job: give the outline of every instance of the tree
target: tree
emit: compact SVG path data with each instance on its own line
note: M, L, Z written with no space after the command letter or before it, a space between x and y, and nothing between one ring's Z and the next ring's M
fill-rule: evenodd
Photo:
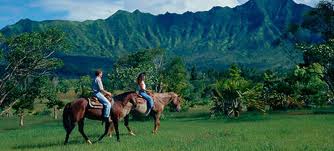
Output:
M334 38L334 0L321 0L317 5L315 9L313 9L306 15L302 24L302 27L310 30L317 33L321 33L324 37L325 41L327 41Z
M207 103L209 103L210 98L210 94L208 93L206 93L207 87L208 89L207 84L209 83L207 77L201 72L195 67L197 66L192 66L191 70L190 71L190 80L189 80L191 87L191 94L192 94L190 98L191 102L189 103L194 103L189 105L191 105Z
M307 105L313 104L317 106L319 106L323 105L327 102L328 98L328 87L324 81L322 80L324 76L323 71L324 73L324 69L320 64L316 63L313 63L313 64L307 67L301 67L297 66L297 67L294 71L293 77L291 77L291 81L293 81L294 85L292 85L294 92L294 98L301 101Z
M135 80L140 72L146 72L146 84L148 88L160 92L162 88L161 78L161 74L164 64L164 55L165 49L144 49L119 59L119 61L114 64L114 69L112 74L108 75L108 80L109 78L113 89L120 89L135 90L136 88Z
M241 104L243 100L242 94L245 93L250 86L250 81L248 81L241 76L241 70L235 65L231 65L231 66L228 73L230 78L217 81L213 86L213 107L211 108L211 112L212 116L226 115L229 116L239 116L239 112L241 111Z
M314 105L318 106L322 105L327 101L328 93L328 87L322 79L324 75L323 73L324 69L320 64L316 63L306 67L304 66L298 66L290 73L286 76L279 77L270 71L265 72L264 77L264 82L262 92L262 97L265 103L270 106L273 110L285 110L289 108L301 108L305 106Z
M57 78L55 77L53 78L46 78L42 79L44 80L43 84L44 83L42 88L41 97L47 99L47 103L46 104L49 109L53 109L53 115L54 119L58 119L58 110L62 108L63 108L64 104L58 97L58 93L61 92L62 89L58 88L61 86L59 83Z
M332 92L333 94L334 92L334 38L333 40L329 40L328 42L321 44L314 44L310 45L300 44L298 46L299 49L303 51L304 55L304 62L305 62L304 66L309 66L313 64L314 63L319 63L324 69L323 73L322 80L324 80Z
M54 29L51 29L44 32L25 33L15 37L7 39L3 47L4 58L3 65L5 67L0 74L0 107L3 108L7 107L8 108L0 113L2 114L9 110L12 106L19 102L20 99L8 98L9 94L15 91L16 87L25 83L29 79L33 79L34 77L38 77L49 74L50 71L62 65L62 63L59 59L52 57L55 52L66 50L65 34ZM28 84L27 87L31 87Z
M264 73L264 80L263 84L262 95L261 96L265 104L269 105L273 110L278 110L287 109L288 107L288 99L293 93L293 89L290 83L289 84L287 79L286 81L286 77L280 76L278 76L273 72L269 70Z
M193 65L191 69L191 74L190 72L191 77L190 80L195 81L193 80L198 80L199 76L198 78L198 73L197 69L195 65Z
M172 61L166 65L166 67L163 73L163 80L164 86L166 91L170 91L175 92L180 95L187 100L190 100L191 87L192 87L189 81L190 77L189 76L185 65L182 59L177 57L177 58L172 59Z
M303 52L303 56L304 64L296 68L294 75L290 77L292 81L298 79L296 84L296 81L292 82L294 85L294 90L300 90L300 92L294 92L295 98L300 99L307 101L304 103L314 103L317 105L321 105L325 97L320 97L321 95L328 96L323 93L327 93L322 82L322 81L326 82L327 86L333 94L334 90L334 75L333 77L334 69L333 64L334 59L333 54L334 56L334 29L334 0L323 0L318 3L316 8L311 10L304 18L303 22L300 26L296 27L294 31L296 31L301 27L310 31L316 34L320 34L322 38L321 41L314 41L318 43L307 44L300 42L296 45L297 49L301 50ZM316 73L312 71L320 71ZM316 87L318 89L313 89ZM299 79L304 79L302 80L298 80Z
M11 92L8 98L9 99L11 99L16 102L13 106L13 108L18 115L20 120L19 125L22 127L24 124L24 115L26 110L32 110L34 106L34 101L35 103L36 99L43 98L42 93L45 83L45 76L41 76L43 77L34 77L26 78L23 84L21 85L17 85Z
M92 79L91 77L87 75L88 76L84 76L80 77L80 79L76 87L75 92L78 96L83 98L87 98L92 96L92 92L91 88L92 84Z
M316 44L297 44L297 48L303 52L304 58L304 62L303 66L312 68L313 63L319 63L324 69L322 73L324 75L319 77L324 81L325 81L332 93L334 93L334 65L333 67L334 61L334 28L334 0L327 0L325 1L320 1L315 9L309 12L309 13L304 19L302 26L303 27L315 32L320 33L324 38L325 42Z
M58 84L57 87L57 91L63 93L68 93L66 92L70 91L71 87L72 84L70 80L62 79L61 79Z

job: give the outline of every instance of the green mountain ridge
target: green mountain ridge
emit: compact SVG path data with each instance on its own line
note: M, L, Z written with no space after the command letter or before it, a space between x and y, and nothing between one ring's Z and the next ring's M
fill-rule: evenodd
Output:
M295 60L291 61L290 54L295 52L286 52L289 48L276 46L272 43L281 36L291 23L299 23L303 20L303 15L312 8L302 4L297 4L291 0L251 0L244 4L233 8L217 6L208 11L194 12L186 12L182 14L168 13L158 15L154 15L147 13L143 13L138 10L131 13L123 10L118 11L107 19L91 20L80 22L76 21L54 20L48 20L39 22L26 19L21 20L13 25L7 26L0 30L0 32L6 37L17 35L24 32L39 31L43 31L50 27L54 27L60 29L68 34L68 39L73 46L67 55L107 57L115 59L140 49L161 47L167 49L167 56L180 56L184 58L188 64L195 64L201 68L216 68L221 69L232 63L236 63L261 69L276 68L290 68Z

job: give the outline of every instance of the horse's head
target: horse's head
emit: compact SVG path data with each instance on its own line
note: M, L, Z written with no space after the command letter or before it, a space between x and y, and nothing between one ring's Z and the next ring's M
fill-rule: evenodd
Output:
M129 101L133 106L134 109L135 107L136 109L137 105L136 99L139 97L137 93L130 93L129 96Z
M180 112L181 110L181 97L174 93L172 93L172 101L175 108L177 112Z
M115 96L116 99L123 100L122 103L123 106L125 106L130 102L133 106L135 109L137 105L136 101L137 95L135 92L126 92L124 93L123 93L119 95Z

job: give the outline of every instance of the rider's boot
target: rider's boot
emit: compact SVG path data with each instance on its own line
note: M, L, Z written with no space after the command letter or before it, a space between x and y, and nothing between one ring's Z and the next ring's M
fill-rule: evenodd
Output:
M108 123L112 122L112 120L110 116L109 117L105 117L104 121L105 119L105 122L110 122Z
M102 122L103 124L103 122L110 123L112 122L112 120L110 116L108 117L103 117Z

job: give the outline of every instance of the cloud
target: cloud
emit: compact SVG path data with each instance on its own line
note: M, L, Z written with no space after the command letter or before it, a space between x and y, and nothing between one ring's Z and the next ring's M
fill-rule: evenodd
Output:
M167 12L179 13L183 13L187 11L203 11L211 9L214 6L225 6L234 7L238 5L242 4L248 1L248 0L188 0L93 0L95 1L89 0L40 0L30 5L41 8L47 11L58 12L62 12L66 15L61 19L78 20L80 21L85 20L103 19L109 17L118 10L126 10L131 12L137 9L143 12L151 13L156 15L159 14L163 14ZM296 2L305 4L313 6L321 0L293 0Z
M38 7L43 9L47 11L59 12L63 12L66 14L65 19L76 20L91 20L96 19L107 18L118 10L122 10L133 11L137 9L141 11L150 13L155 14L162 14L167 12L182 13L188 11L202 11L211 9L214 6L227 6L232 7L236 6L240 4L237 0L208 0L205 2L202 0L108 0L94 0L96 1L88 0L41 0L31 4L30 6L34 7Z
M65 19L76 20L91 20L103 18L106 18L120 9L123 9L123 2L121 1L104 1L98 0L95 1L87 0L42 0L37 3L33 3L32 6L39 7L43 8L44 10L56 12L65 12L66 16L65 15Z
M301 4L301 3L304 4L311 6L315 6L318 2L319 3L320 0L294 0L295 2Z
M238 0L239 3L242 4L246 3L248 0Z

